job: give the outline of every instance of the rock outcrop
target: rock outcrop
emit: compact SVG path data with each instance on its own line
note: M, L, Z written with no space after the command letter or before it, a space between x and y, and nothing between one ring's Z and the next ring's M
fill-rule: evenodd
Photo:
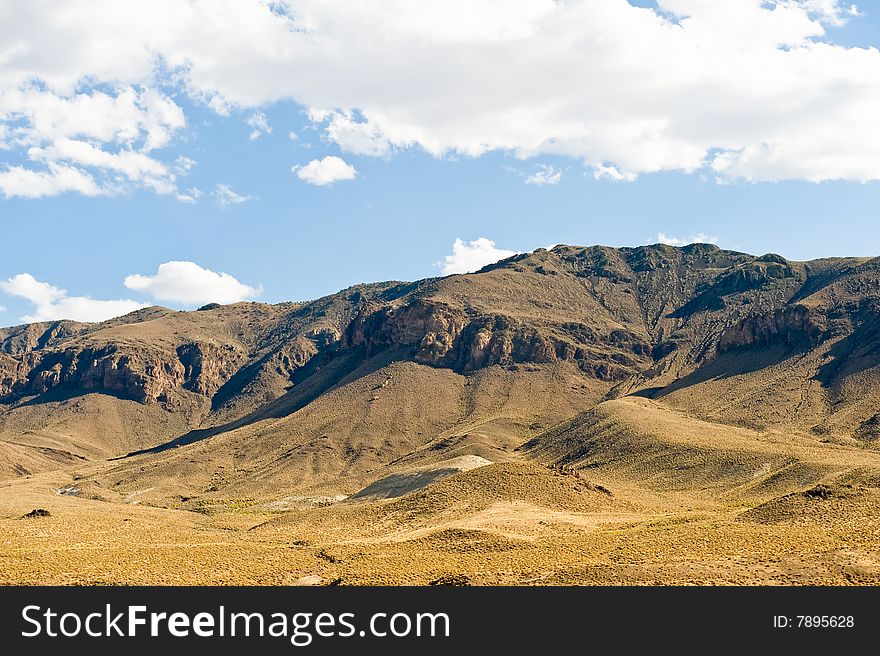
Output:
M742 346L765 345L778 342L790 347L815 345L827 329L827 319L822 312L803 305L793 305L781 308L771 313L751 315L725 331L719 341L719 352Z
M633 373L650 358L651 346L643 337L624 329L612 329L601 335L589 326L572 322L528 322L501 314L470 314L444 304L420 299L409 305L366 305L348 328L343 345L347 348L364 347L369 354L396 346L411 347L413 359L417 362L467 373L487 366L526 363L549 363L560 360L577 363L583 370L602 380L619 380Z
M172 400L184 389L210 397L230 378L247 358L230 345L188 343L171 352L111 344L102 347L70 348L29 352L19 357L0 357L0 402L8 403L26 397L38 396L53 390L62 390L106 393L142 403Z

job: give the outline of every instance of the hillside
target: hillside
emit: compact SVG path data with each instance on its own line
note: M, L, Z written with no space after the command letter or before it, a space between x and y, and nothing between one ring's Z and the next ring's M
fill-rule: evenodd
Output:
M794 263L774 254L756 256L697 244L628 248L556 246L503 260L474 274L356 286L310 303L242 303L183 312L153 307L98 325L63 321L0 329L0 478L7 505L60 488L95 512L149 504L161 512L219 516L244 507L262 527L253 535L275 535L292 531L375 544L403 541L417 550L442 549L478 530L515 541L547 540L541 521L588 529L603 523L645 526L676 513L720 513L734 532L745 526L777 526L761 518L818 485L864 491L835 497L835 517L845 517L850 497L871 508L880 472L880 258L839 258Z

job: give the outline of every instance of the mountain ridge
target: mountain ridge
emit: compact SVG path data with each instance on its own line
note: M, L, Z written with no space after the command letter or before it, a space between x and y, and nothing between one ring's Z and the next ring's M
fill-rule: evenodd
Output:
M150 450L178 437L177 445L270 418L279 419L308 405L374 359L415 363L467 376L491 367L570 366L605 398L634 394L672 400L724 358L736 360L743 349L783 359L794 353L810 353L824 343L840 350L875 343L880 309L880 258L836 258L795 263L775 254L754 256L704 243L680 247L660 245L621 248L561 246L513 256L472 273L408 282L394 281L357 285L310 302L213 306L187 312L153 306L97 325L62 321L0 329L0 433L44 431L45 427L24 409L98 394L143 405L150 416L158 413L174 435L153 429L154 419L131 423L125 451L111 456ZM874 414L812 426L847 437L873 435ZM813 375L830 394L849 374L832 363L817 366Z
M190 312L153 307L100 324L57 322L0 329L0 523L12 546L0 560L0 579L21 582L94 582L289 583L303 579L365 583L426 583L452 575L479 583L880 582L880 549L871 528L880 497L880 258L835 258L795 263L772 253L758 256L698 244L625 248L560 246L517 255L467 275L358 285L307 303L212 305ZM36 507L52 513L38 520L18 520ZM46 545L38 564L27 555L33 544ZM103 555L83 564L80 548Z

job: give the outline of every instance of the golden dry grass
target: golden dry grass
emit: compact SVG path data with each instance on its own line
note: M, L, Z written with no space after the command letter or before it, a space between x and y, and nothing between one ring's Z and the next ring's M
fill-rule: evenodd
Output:
M140 494L103 488L81 468L77 479L62 471L7 481L0 488L0 582L16 584L290 584L315 575L325 584L425 584L451 576L478 584L880 584L880 492L871 478L880 467L880 453L850 446L784 441L779 434L761 434L694 420L650 400L624 399L598 407L609 426L594 426L591 435L607 450L596 452L606 463L581 469L557 469L547 447L538 461L527 460L528 448L510 456L515 459L447 475L397 498L302 504L279 512L265 498L208 496L177 503L178 508L144 506ZM731 475L706 481L691 459L713 458ZM748 469L761 460L783 463L779 469L754 467L751 484L742 483L743 467L730 467L731 459ZM786 478L778 473L798 462L808 475ZM20 517L34 508L48 508L50 517L26 519ZM81 496L60 495L57 490L73 485ZM628 431L631 443L617 452L614 447ZM821 480L829 492L810 493ZM653 478L634 465L655 468Z

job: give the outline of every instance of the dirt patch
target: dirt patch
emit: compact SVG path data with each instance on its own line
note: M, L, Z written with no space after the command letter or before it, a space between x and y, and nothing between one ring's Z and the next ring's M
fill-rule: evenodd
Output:
M444 575L435 579L430 581L428 585L435 586L467 586L471 585L470 578L464 574L452 574L448 575Z
M821 484L803 492L804 496L810 499L827 500L833 496L833 492L831 488Z

